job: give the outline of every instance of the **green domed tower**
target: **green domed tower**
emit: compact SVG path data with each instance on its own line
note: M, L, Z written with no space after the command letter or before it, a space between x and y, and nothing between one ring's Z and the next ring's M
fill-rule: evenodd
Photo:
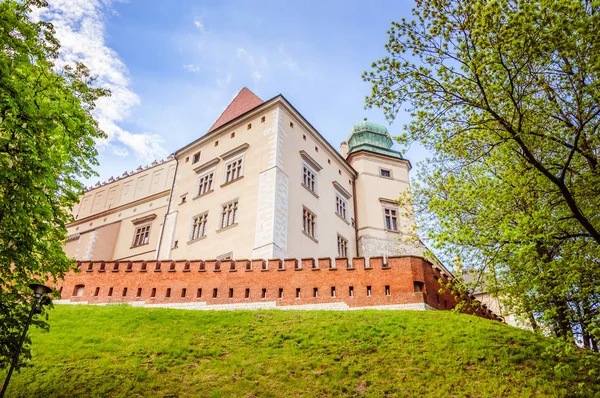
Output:
M385 126L369 121L365 118L364 120L355 124L350 131L347 141L348 147L348 154L362 150L378 153L384 155L402 159L401 153L392 149L393 142L387 129Z
M399 206L398 199L403 192L410 191L409 172L411 166L409 161L403 158L400 152L392 149L393 142L387 129L384 125L364 120L353 125L346 142L341 145L342 154L356 171L358 175L355 184L357 244L359 256L368 257L377 256L422 255L422 247L414 243L414 228L415 224L412 212Z

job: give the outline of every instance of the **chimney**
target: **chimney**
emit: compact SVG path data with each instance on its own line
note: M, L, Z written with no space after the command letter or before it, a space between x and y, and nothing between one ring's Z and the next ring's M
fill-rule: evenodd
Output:
M340 145L340 151L343 158L346 159L348 154L348 145L346 141L343 141Z

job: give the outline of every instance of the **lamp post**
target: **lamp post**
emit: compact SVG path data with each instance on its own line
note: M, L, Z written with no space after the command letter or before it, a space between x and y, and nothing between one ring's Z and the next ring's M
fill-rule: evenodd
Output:
M13 356L10 368L7 375L1 392L0 393L0 398L4 398L4 396L14 369L18 361L19 355L27 333L29 325L30 325L33 315L41 313L43 305L49 304L50 300L45 294L48 294L53 290L45 285L37 284L30 284L29 287L34 291L32 306L30 313L19 341L17 349Z

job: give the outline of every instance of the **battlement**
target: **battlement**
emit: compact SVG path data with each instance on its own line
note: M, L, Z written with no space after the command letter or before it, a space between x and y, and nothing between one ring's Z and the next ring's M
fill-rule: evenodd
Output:
M309 309L358 309L362 308L391 309L451 309L457 304L449 293L439 293L440 288L439 279L448 282L453 277L421 257L409 256L390 257L352 258L254 259L224 260L116 261L77 262L78 272L69 272L58 286L63 302L99 304L126 303L145 306L178 307L201 309L280 308ZM488 318L499 319L492 312L482 307L478 315Z

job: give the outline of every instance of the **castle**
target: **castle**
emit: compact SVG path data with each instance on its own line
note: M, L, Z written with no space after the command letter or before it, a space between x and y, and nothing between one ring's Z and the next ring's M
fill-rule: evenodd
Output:
M69 226L65 252L78 261L81 272L67 274L60 288L63 300L95 303L128 302L146 305L194 306L200 308L267 308L271 307L316 308L379 308L448 309L456 304L451 295L439 293L439 279L449 280L452 274L441 265L424 259L424 248L417 239L411 239L415 224L411 214L400 207L396 198L410 190L409 176L410 162L393 149L390 135L384 126L365 120L352 125L347 141L341 143L339 152L280 94L264 102L248 89L244 87L207 132L166 159L87 189L73 210L74 221Z

